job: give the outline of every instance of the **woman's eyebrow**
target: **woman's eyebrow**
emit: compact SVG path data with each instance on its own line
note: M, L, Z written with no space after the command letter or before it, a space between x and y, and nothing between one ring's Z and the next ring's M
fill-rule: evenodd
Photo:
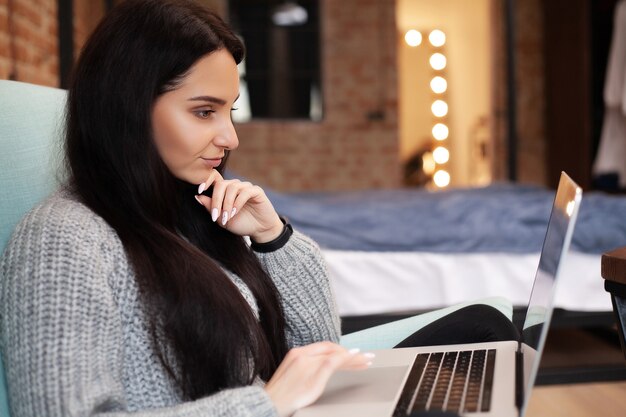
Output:
M225 105L226 101L222 99L216 97L210 96L196 96L188 99L188 101L203 101L220 105Z
M212 96L195 96L190 98L189 97L188 101L202 101L210 103L212 103L220 105L224 105L226 104L226 100ZM238 95L234 101L236 101L239 99L239 95Z

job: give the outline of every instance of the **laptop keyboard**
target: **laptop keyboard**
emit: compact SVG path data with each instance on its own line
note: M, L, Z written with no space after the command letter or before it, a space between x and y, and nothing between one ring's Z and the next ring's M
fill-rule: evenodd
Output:
M416 358L393 416L405 416L412 412L428 410L441 410L459 413L484 412L489 411L490 407L496 352L495 349L474 350L418 354Z

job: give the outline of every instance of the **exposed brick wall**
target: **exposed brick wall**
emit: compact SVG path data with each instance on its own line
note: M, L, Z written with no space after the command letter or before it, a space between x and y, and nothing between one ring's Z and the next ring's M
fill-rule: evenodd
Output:
M53 0L10 0L2 0L0 4L0 78L6 79L13 75L16 80L42 85L53 86L58 86L57 10L57 2ZM9 23L9 14L13 15ZM11 56L15 60L13 65ZM14 70L14 74L10 73Z
M231 156L230 167L239 174L279 190L336 190L396 187L400 185L400 167L398 138L395 0L321 0L323 93L324 97L324 119L320 122L255 121L237 126L241 147ZM384 120L368 120L367 114L379 110L384 112Z
M17 80L46 86L59 87L58 29L57 0L0 0L0 79L7 79L12 76ZM104 14L104 1L74 0L74 45L76 57L89 34ZM9 13L13 16L9 22Z

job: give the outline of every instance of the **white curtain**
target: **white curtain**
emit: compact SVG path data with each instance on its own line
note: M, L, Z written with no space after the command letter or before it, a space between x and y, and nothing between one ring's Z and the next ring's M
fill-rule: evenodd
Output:
M620 0L615 9L613 33L603 95L605 107L605 113L599 147L593 169L595 175L617 173L619 177L620 187L626 187L626 0Z

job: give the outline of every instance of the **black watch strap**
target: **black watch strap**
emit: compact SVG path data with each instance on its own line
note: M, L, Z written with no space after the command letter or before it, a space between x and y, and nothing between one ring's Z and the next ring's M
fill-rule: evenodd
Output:
M280 235L271 241L263 243L258 243L251 240L251 247L255 252L266 253L272 252L277 250L281 248L288 242L290 238L293 233L293 229L291 225L286 219L281 216L280 219L284 226L282 231Z

